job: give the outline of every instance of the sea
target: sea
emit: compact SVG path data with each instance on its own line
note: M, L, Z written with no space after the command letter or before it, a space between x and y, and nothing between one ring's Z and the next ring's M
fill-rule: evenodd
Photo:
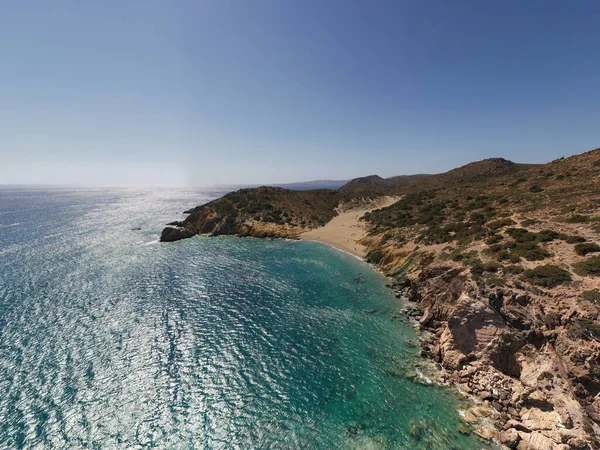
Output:
M197 237L173 243L157 242L165 223L185 217L183 211L224 194L223 188L87 188L28 186L4 186L0 188L0 449L475 449L488 448L462 425L459 412L466 405L447 389L433 385L417 366L423 362L414 344L418 339L411 325L397 315L403 304L385 287L387 279L357 258L319 243L232 237Z

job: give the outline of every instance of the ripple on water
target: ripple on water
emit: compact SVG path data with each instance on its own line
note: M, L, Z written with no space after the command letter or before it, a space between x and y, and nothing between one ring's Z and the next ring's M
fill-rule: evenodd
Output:
M68 448L158 448L165 449L214 448L358 448L482 448L475 438L459 434L455 400L443 390L414 383L402 375L412 370L417 354L402 342L415 336L408 325L390 319L398 301L385 290L383 278L355 259L315 243L226 238L196 238L168 245L143 245L155 241L163 224L191 205L219 193L193 190L32 190L0 192L0 225L9 223L0 234L0 355L0 449Z

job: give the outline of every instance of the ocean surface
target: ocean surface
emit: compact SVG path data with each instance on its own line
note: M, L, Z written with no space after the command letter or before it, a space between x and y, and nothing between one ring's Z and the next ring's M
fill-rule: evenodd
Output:
M321 244L231 237L195 238L165 245L156 242L164 223L184 217L182 211L223 194L211 189L64 189L0 187L0 449L475 449L484 447L474 436L459 433L458 401L446 390L412 378L418 351L404 342L417 339L410 325L391 316L402 304L385 287L385 278L357 259Z

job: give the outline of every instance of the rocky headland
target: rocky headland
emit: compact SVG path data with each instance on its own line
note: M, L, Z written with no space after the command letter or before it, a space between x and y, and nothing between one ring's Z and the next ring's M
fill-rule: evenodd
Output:
M487 421L494 426L481 433L512 449L600 449L600 196L600 149L539 165L524 165L497 158L476 162L442 174L388 178L373 176L357 179L336 190L298 191L265 187L237 191L189 211L187 218L164 229L160 241L175 241L199 234L297 238L322 229L343 211L361 211L361 232L351 236L365 251L367 260L392 279L391 287L408 302L405 312L422 332L421 353L439 365L441 382L455 386L473 399L475 405L465 413L465 422ZM399 199L382 206L372 203L394 197Z

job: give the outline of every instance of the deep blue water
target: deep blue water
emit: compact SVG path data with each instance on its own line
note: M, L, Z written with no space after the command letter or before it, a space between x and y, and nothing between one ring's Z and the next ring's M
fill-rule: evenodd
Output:
M355 258L317 243L200 237L169 244L155 243L164 223L181 217L181 211L220 195L218 191L190 189L84 189L0 188L0 449L336 449L452 449L483 448L475 438L458 433L457 401L445 390L411 381L401 375L411 371L419 356L403 341L416 338L410 325L390 317L401 305L385 288L385 279Z

